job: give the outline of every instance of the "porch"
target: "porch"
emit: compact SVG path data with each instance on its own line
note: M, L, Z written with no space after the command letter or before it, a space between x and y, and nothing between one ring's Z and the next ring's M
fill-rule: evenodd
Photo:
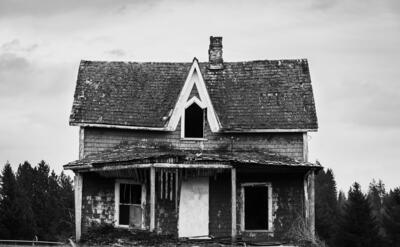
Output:
M115 154L115 150L111 153L89 156L66 167L72 169L76 174L75 183L76 233L79 240L82 228L88 228L88 222L107 222L123 228L138 228L161 234L172 234L178 237L205 236L230 236L234 241L238 235L247 238L264 237L268 239L276 238L287 226L287 222L278 223L284 221L290 221L295 213L300 213L306 218L310 228L314 228L313 197L313 178L314 170L320 168L314 164L297 162L288 158L256 151L252 152L217 153L205 152L181 152L152 150L150 154L148 149L142 151L134 149L135 158Z

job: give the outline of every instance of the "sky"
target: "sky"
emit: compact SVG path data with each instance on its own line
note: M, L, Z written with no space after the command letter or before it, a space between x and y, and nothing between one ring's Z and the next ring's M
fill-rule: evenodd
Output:
M62 165L78 158L78 128L68 125L77 73L80 60L164 61L179 62L190 62L195 56L201 61L208 61L209 36L223 36L224 61L236 61L272 59L308 58L320 130L309 136L310 161L319 161L324 167L333 169L339 189L347 191L354 181L359 181L365 190L372 179L382 179L388 188L400 187L400 0L287 0L249 1L139 0L135 1L115 0L35 0L0 0L0 169L8 160L14 168L26 160L35 165L43 159L57 172L62 171Z

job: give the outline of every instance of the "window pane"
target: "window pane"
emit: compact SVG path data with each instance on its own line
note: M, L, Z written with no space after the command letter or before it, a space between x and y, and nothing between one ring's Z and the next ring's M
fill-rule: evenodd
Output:
M268 187L262 186L249 187L245 187L245 230L268 230Z
M122 225L129 225L129 220L130 206L128 205L120 205L119 208L119 224Z
M204 110L196 104L194 103L188 107L185 111L185 137L202 138L203 136L203 128L204 114Z
M133 184L120 184L120 203L125 204L141 204L141 185Z

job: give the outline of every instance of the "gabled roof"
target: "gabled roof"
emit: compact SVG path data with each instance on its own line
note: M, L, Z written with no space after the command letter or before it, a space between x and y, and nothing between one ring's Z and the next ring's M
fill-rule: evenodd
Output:
M74 161L64 165L64 169L78 170L81 169L89 170L105 166L115 169L116 165L122 165L126 168L132 167L133 168L137 165L147 164L152 165L159 163L168 163L172 161L173 164L190 164L195 166L200 164L207 168L207 163L211 168L213 164L238 165L253 165L285 167L292 167L321 168L320 164L315 164L308 162L303 162L263 150L236 150L232 152L227 150L223 151L197 150L185 150L175 149L170 146L161 146L157 144L143 146L138 143L122 143L113 148L102 152L90 154L79 160Z
M224 70L211 70L207 68L208 63L199 63L199 67L221 127L221 131L306 130L314 130L318 128L311 82L307 60L266 60L242 62L224 62ZM166 130L174 108L191 67L192 63L152 63L81 61L70 119L70 125L111 125L143 128L151 128L155 130Z

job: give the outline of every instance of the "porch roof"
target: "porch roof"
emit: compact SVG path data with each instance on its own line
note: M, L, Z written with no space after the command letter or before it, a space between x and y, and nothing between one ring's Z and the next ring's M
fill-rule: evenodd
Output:
M303 162L284 156L262 150L228 150L224 149L218 150L182 150L167 146L154 146L123 143L113 148L102 152L90 154L79 160L74 161L64 165L64 169L77 170L89 170L101 167L107 166L108 170L116 169L120 169L121 165L127 168L154 166L161 163L163 167L175 166L171 164L181 164L182 168L186 168L200 166L214 168L228 168L235 165L243 165L284 166L317 168L321 168L321 165L308 162ZM221 166L214 166L217 164Z

